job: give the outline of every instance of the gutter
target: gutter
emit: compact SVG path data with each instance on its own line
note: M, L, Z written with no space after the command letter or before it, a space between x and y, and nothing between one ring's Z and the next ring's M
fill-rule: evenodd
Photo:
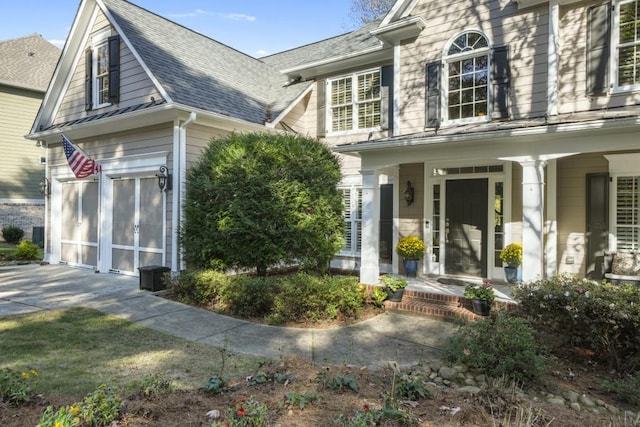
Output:
M181 248L179 252L178 238L179 233L184 216L184 199L186 184L185 180L186 168L186 128L196 121L197 115L193 110L186 121L178 126L178 134L177 143L174 143L173 161L174 181L178 180L177 191L175 185L172 194L173 198L172 215L172 260L171 271L176 273L180 270L184 269L183 252ZM178 255L181 259L178 265Z

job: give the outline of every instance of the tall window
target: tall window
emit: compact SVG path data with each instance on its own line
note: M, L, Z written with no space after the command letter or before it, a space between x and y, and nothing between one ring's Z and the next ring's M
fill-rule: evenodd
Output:
M107 39L103 39L100 44L97 45L94 50L94 61L95 61L93 69L95 74L94 78L95 84L95 92L94 97L96 106L104 105L109 103L109 65L108 46Z
M362 196L362 189L356 187L342 188L344 212L343 213L345 232L345 243L343 249L344 253L355 255L361 251L361 240Z
M330 89L330 116L331 124L330 128L332 132L346 131L379 127L381 123L381 74L379 69L367 72L354 74L329 81Z
M616 177L616 196L615 231L618 250L630 250L634 251L639 249L639 229L640 227L638 214L640 207L640 177L636 176Z
M85 53L85 108L87 111L106 106L119 103L120 87L120 39L118 35L111 35L111 32L107 30L94 35L91 40L91 44L87 49Z
M617 45L616 52L617 61L616 65L617 81L617 86L622 89L628 89L640 84L640 1L636 0L619 1L614 20L618 25L614 25L614 41Z
M488 105L489 46L487 39L480 33L472 31L460 35L453 40L445 54L444 60L446 77L445 82L448 121L469 121L480 118L487 119Z

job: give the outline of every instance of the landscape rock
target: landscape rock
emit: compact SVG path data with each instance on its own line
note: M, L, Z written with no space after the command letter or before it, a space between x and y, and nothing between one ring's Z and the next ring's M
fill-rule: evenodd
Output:
M564 391L562 394L563 397L567 400L573 403L574 403L578 402L579 394L573 391Z
M439 369L438 373L440 377L445 380L450 380L454 378L456 373L454 369L444 366L443 366Z
M478 387L472 386L466 386L458 388L459 393L460 392L464 392L469 393L473 395L478 393L482 390Z
M578 412L582 409L581 408L580 404L576 402L572 402L570 405L570 407L574 410Z

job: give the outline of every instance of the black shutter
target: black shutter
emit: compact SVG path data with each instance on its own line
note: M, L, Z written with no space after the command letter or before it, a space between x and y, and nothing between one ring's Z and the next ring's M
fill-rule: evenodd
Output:
M442 65L440 61L436 61L426 65L426 127L439 127L440 123L440 89L441 69Z
M88 111L92 109L92 101L93 97L92 82L93 77L92 74L92 67L93 63L92 58L92 49L90 48L85 51L85 110Z
M509 118L509 97L510 75L509 50L509 46L498 46L493 49L492 72L491 80L492 88L492 99L491 118L496 119L504 119Z
M383 66L381 70L381 98L381 129L393 129L393 109L394 103L393 94L394 90L393 87L394 77L393 66L389 65L390 66Z
M325 80L317 81L317 137L320 138L326 136L326 88L327 84Z
M586 78L587 90L587 95L599 95L606 94L608 89L608 71L610 52L610 22L609 11L611 7L609 3L599 5L588 8L588 38L587 61L587 74Z
M116 35L108 38L109 80L109 103L119 103L120 87L120 37Z

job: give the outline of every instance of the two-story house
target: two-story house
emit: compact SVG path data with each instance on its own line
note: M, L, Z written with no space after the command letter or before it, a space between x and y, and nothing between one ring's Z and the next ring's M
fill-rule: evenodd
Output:
M212 136L234 131L285 131L320 137L342 157L346 244L333 262L336 267L359 269L362 283L377 283L380 271L402 271L393 247L402 235L420 235L428 246L421 264L421 274L504 278L498 254L506 242L524 242L523 279L527 280L567 271L586 276L595 270L604 248L638 249L640 146L636 139L640 110L636 105L640 80L637 46L638 0L603 2L564 0L535 0L455 1L399 0L385 17L356 31L257 60L123 0L83 0L52 82L29 137L46 145L52 194L48 202L47 258L52 261L135 275L139 266L158 264L181 270L179 238L185 171ZM101 164L102 172L85 179L76 179L66 162L61 133ZM166 175L165 166L173 185L161 192L157 175Z
M45 153L43 149L25 138L33 123L60 55L60 50L37 34L10 40L0 41L0 150L4 153L0 157L0 228L7 226L17 226L25 232L25 238L31 239L34 227L43 228L45 213L45 195L40 192L40 185L45 173Z

